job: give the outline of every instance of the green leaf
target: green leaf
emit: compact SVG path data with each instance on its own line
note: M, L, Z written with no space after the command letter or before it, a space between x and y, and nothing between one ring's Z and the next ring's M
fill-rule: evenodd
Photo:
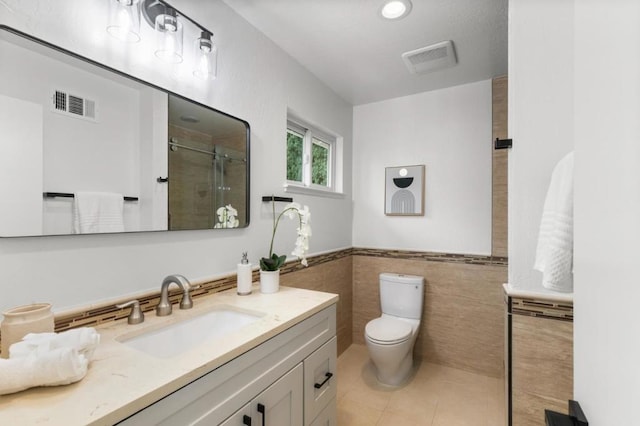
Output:
M268 271L275 271L279 269L285 263L286 259L286 255L279 256L274 253L271 258L264 258L264 257L260 259L260 266L261 270Z

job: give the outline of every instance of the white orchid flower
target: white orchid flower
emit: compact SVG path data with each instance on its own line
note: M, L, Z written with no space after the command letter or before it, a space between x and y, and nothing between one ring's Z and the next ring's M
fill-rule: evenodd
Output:
M237 216L238 214L237 210L234 208L233 208L230 204L226 206L226 208L228 215L233 216Z
M273 245L276 232L280 219L285 216L293 220L297 220L298 224L297 231L297 236L294 249L291 254L300 259L302 265L308 266L306 255L309 249L309 237L312 235L311 226L309 225L311 213L308 206L301 207L299 203L292 202L284 207L281 213L276 218L275 211L275 204L273 204L274 208L274 222L270 248L269 253L269 257L264 259L268 260L274 255L273 250Z

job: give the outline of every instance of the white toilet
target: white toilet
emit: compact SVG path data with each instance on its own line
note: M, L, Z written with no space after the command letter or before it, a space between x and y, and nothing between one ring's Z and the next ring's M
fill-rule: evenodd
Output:
M377 378L380 383L392 386L397 386L401 384L407 379L413 365L413 349L419 329L423 305L424 283L423 277L419 276L386 273L382 273L379 278L380 294L382 313L381 317L372 320L365 326L365 338L370 357L376 369Z

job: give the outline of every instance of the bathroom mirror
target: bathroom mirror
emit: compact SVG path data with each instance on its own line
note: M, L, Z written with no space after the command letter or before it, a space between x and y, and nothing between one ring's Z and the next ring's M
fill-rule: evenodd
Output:
M250 130L247 122L124 74L7 27L0 26L0 215L0 237L78 234L74 226L74 193L81 191L122 194L124 201L124 232L247 227L249 222L249 158Z

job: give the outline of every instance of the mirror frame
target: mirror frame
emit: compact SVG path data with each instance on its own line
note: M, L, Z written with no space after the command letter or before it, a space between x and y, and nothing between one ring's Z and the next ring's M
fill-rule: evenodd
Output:
M115 74L159 91L176 97L238 121L244 124L246 128L246 210L245 226L235 228L207 228L170 230L167 222L167 229L161 230L151 230L127 231L114 233L68 234L53 234L14 236L0 236L2 238L48 237L53 236L66 236L116 234L128 234L148 232L205 231L211 230L234 229L241 229L250 226L250 163L250 140L251 128L249 122L227 113L169 90L126 73L51 43L4 24L0 24L0 31L4 31L31 41L58 52Z

